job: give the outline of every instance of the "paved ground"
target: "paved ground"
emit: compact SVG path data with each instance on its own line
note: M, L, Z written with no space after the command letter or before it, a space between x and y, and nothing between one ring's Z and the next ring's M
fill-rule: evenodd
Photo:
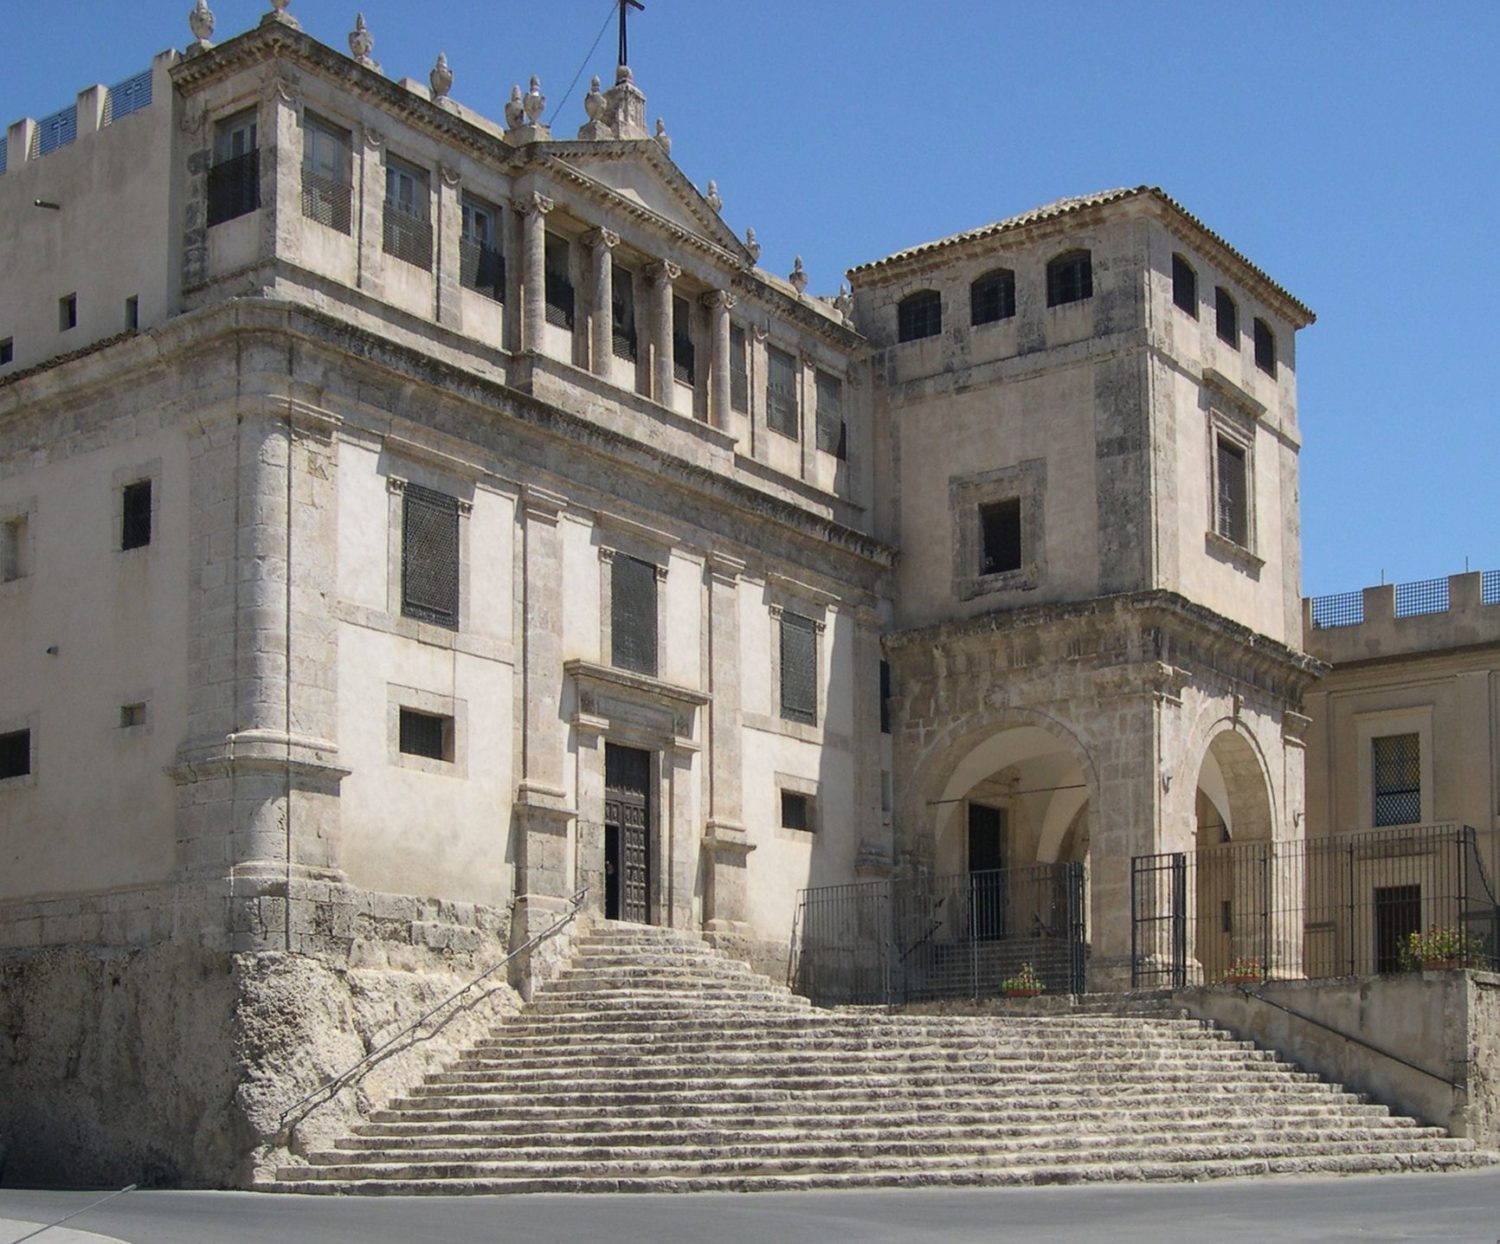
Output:
M1500 1169L1466 1174L1221 1181L1195 1185L1141 1185L1027 1189L623 1197L313 1198L213 1192L138 1192L118 1199L38 1238L36 1244L100 1244L101 1238L131 1244L436 1244L590 1244L763 1244L963 1244L968 1241L1083 1242L1158 1244L1193 1241L1316 1244L1338 1241L1441 1241L1445 1244L1500 1244ZM36 1225L83 1207L100 1194L0 1189L0 1244L13 1244Z

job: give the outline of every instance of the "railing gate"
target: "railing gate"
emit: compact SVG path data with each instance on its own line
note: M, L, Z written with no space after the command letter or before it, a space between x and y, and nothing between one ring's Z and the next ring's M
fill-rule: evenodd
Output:
M1187 858L1183 852L1133 857L1131 869L1132 988L1181 988L1186 984Z

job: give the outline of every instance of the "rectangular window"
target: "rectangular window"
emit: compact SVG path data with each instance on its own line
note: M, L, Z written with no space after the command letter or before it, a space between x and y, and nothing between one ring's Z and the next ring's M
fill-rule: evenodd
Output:
M673 351L674 377L679 383L694 384L696 377L696 353L692 335L692 306L685 298L673 297Z
M780 618L780 678L781 718L807 724L816 724L818 711L816 672L816 627L811 619L785 611Z
M125 485L122 491L122 510L121 549L128 550L148 546L152 538L152 480L146 479Z
M814 819L813 800L811 796L787 790L781 790L781 826L785 828L809 832L814 831Z
M450 763L453 759L453 718L402 707L399 711L399 748L402 753Z
M547 233L545 243L545 319L548 324L572 330L575 320L575 295L571 272L571 245L566 238Z
M78 306L76 293L71 293L59 299L59 331L66 331L76 328L78 323Z
M385 253L418 267L430 270L432 262L432 229L430 221L430 191L427 171L388 155L386 159L386 194L383 219L383 244Z
M146 704L142 702L121 705L120 711L119 724L122 729L126 729L144 725L146 721Z
M730 334L730 401L732 410L742 413L749 413L749 379L746 329L738 325L731 325Z
M819 370L816 374L816 420L817 448L842 460L847 457L847 428L843 415L843 385L841 380Z
M1216 287L1215 296L1216 320L1216 330L1219 338L1237 349L1239 344L1237 307L1231 295L1222 287Z
M1373 802L1373 826L1378 827L1418 823L1421 818L1421 781L1420 740L1417 732L1372 738Z
M29 776L31 772L31 733L29 729L0 734L0 780Z
M504 302L505 268L500 239L500 215L498 207L466 194L461 202L460 271L461 284L498 302Z
M127 331L136 331L139 327L139 300L137 296L129 296L125 302L125 327Z
M973 282L970 288L971 302L971 326L980 326L1014 317L1016 313L1014 274L1008 270L998 270L982 277Z
M8 337L0 340L0 366L10 364L14 358L14 349L13 338Z
M352 232L351 143L348 132L305 113L303 126L302 211L305 217L345 234Z
M880 713L880 722L881 732L887 734L892 733L890 703L892 696L891 667L887 661L881 660L879 668Z
M981 556L980 575L989 575L1019 570L1022 565L1021 516L1021 502L1018 497L979 505L979 516L981 543Z
M1255 318L1253 326L1254 358L1257 367L1273 377L1276 375L1276 351L1274 334L1268 324L1260 318Z
M251 110L218 123L215 130L214 161L208 172L207 191L207 225L213 226L249 213L259 208L259 174L256 112Z
M1198 316L1198 298L1196 273L1190 264L1180 255L1174 254L1172 262L1173 288L1173 298L1175 305L1196 320Z
M460 560L459 504L456 498L413 484L406 484L403 497L402 558L402 614L456 630L459 620Z
M775 347L767 347L766 417L769 430L794 438L799 435L799 420L796 387L796 362L793 356Z
M1216 438L1217 493L1216 497L1215 528L1217 534L1244 548L1249 548L1249 521L1246 453L1244 448L1224 438Z
M611 572L611 661L615 667L654 677L658 671L657 593L657 567L653 564L618 553L613 556Z
M0 583L9 583L27 576L29 572L28 560L29 556L28 517L23 514L0 523Z
M622 359L633 362L638 359L638 338L635 305L634 274L612 259L612 347L614 355Z

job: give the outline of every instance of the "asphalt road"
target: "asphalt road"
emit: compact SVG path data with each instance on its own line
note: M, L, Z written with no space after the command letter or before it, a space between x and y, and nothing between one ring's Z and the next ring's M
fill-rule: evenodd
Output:
M38 1237L37 1244L100 1244L100 1239L138 1244L523 1244L803 1244L962 1244L969 1241L1107 1242L1111 1244L1224 1244L1228 1242L1441 1241L1445 1244L1500 1244L1500 1170L1458 1174L1216 1181L1208 1183L981 1190L933 1190L665 1196L549 1196L445 1198L313 1198L240 1193L155 1191L131 1193ZM100 1194L0 1189L0 1244L12 1244L33 1227L87 1205Z

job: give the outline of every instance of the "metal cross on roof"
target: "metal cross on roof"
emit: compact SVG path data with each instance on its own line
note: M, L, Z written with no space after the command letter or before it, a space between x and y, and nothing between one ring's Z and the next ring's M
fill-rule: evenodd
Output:
M644 12L645 4L640 0L619 0L619 58L617 63L622 66L628 65L628 28L627 19L628 11L633 8Z

